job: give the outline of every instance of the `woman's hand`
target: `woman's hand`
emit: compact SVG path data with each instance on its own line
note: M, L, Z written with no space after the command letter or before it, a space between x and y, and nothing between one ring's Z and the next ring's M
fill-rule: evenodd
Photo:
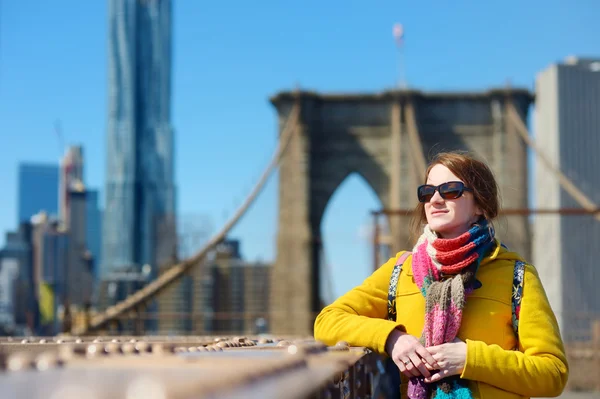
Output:
M386 351L404 375L408 377L431 377L430 370L438 369L439 367L435 359L425 347L413 336L399 330L395 329L388 337L386 344Z
M428 347L427 350L437 362L437 370L430 375L432 376L425 376L425 382L429 383L439 381L444 378L454 375L461 375L465 367L467 352L467 347L466 343L457 338L451 342L436 346Z

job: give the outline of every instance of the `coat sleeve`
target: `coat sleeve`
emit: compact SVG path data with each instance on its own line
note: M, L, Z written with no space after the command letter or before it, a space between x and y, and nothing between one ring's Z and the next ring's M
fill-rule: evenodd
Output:
M568 365L558 324L536 270L533 266L526 265L519 323L519 350L506 350L497 345L489 345L480 341L467 340L467 361L461 377L472 380L480 381L526 397L555 397L560 395L566 384L568 376Z
M384 354L386 341L390 333L397 327L404 330L400 324L387 320L387 309L389 281L397 258L402 253L398 253L396 257L389 260L358 286L343 295L322 310L316 319L314 328L315 339L323 342L328 345L334 345L340 341L346 341L352 346L360 346L369 348L378 353Z

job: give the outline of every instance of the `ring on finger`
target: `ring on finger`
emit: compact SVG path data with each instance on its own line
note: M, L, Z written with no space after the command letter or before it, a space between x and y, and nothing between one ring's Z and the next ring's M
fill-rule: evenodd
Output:
M405 366L411 363L411 360L407 360L403 361L403 363Z

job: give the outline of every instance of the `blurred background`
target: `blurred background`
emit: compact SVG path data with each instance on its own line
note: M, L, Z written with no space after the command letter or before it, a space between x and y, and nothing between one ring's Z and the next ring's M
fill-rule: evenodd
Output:
M483 2L471 0L433 3L339 1L317 2L213 2L156 0L58 1L0 0L0 173L3 190L0 200L0 328L2 335L22 336L94 331L127 334L308 333L317 310L359 283L399 249L410 249L406 214L417 204L413 189L423 177L423 163L440 150L469 149L490 162L502 188L505 212L497 225L498 236L537 266L569 346L588 357L590 344L600 346L599 241L600 164L600 49L597 38L600 2L588 0L567 3L556 0ZM292 134L284 127L299 108ZM181 264L202 249L203 255Z

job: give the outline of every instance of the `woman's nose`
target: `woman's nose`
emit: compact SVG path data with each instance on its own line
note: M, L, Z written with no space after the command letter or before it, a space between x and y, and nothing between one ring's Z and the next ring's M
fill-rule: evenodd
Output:
M439 193L439 192L440 191L436 190L433 195L430 201L432 203L442 203L444 200Z

